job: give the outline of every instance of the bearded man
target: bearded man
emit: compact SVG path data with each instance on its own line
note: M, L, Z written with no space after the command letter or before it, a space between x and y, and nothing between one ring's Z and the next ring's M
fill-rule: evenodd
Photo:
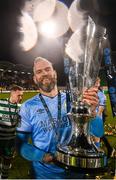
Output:
M84 177L82 172L77 171L76 173L56 165L54 159L58 144L62 144L70 139L71 133L72 128L70 119L67 116L66 97L66 93L58 91L57 82L57 74L52 65L48 60L41 57L37 57L34 62L33 73L34 71L34 81L38 87L39 93L35 96L23 103L20 110L21 121L21 125L17 129L17 143L18 149L21 155L26 159L32 162L31 165L31 178L36 179L80 179ZM92 106L97 106L98 103L97 92L95 88L90 88L89 90L85 91L83 95L84 101ZM29 144L28 141L31 136L32 144Z

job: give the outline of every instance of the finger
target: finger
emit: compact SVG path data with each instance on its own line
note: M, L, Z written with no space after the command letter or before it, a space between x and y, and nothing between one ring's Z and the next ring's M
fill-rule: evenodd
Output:
M84 92L83 95L88 95L99 96L97 95L98 93L97 92L92 90L93 91L90 90L88 90Z
M47 155L46 153L43 159L43 162L49 162L53 160L53 156L52 156L48 153Z
M97 92L98 90L98 88L94 86L94 87L89 88L88 91L93 91Z
M83 98L84 96L85 98L91 96L92 97L96 97L97 99L98 96L96 92L86 92L83 94Z
M88 105L92 105L97 106L98 105L98 101L99 100L95 99L91 98L93 99L87 98L88 99L84 98L83 101L84 102L88 104Z
M85 100L94 101L96 103L100 102L99 101L97 97L93 96L87 96L82 99Z
M92 100L98 102L98 97L97 96L89 95L84 95L83 98L83 100L87 99L88 100Z
M96 92L98 92L98 88L94 87L91 87L93 88L86 89L82 92L84 93L85 92L89 92L87 93L92 92L98 93Z

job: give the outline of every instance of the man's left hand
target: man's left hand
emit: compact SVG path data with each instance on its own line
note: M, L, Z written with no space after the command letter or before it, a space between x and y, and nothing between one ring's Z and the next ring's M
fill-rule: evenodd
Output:
M90 105L93 113L95 113L95 110L98 105L99 101L97 93L98 92L98 88L94 87L91 87L91 88L84 90L83 95L83 102L84 102L89 105Z

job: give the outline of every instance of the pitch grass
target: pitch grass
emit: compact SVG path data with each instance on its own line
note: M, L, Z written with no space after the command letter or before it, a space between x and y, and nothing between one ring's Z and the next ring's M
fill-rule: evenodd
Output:
M112 125L116 125L116 117L113 117L111 107L109 96L108 94L106 95L107 97L106 105L107 109L106 107L107 111L107 115L106 119L105 124L109 124L110 123ZM36 92L24 92L24 94L22 102L23 102L28 99L32 97L38 93ZM8 98L9 97L9 93L0 93L0 99L3 98Z
M107 98L106 104L107 114L108 116L106 118L106 124L107 124L111 123L109 124L114 125L116 126L116 117L113 117L112 112L110 100L108 93L106 96Z
M22 158L17 154L13 161L13 164L11 170L10 169L9 179L29 179L29 168L30 162L27 161ZM109 124L110 123L111 125L115 125L116 123L116 117L114 118L113 119L111 108L109 97L107 94L107 116L105 124ZM37 94L37 92L25 92L24 94L23 101L27 100L28 99ZM116 137L110 136L108 136L108 139L111 145L111 146L116 148L116 143L115 139ZM3 98L8 98L9 94L7 93L0 93L0 99ZM113 175L112 177L111 175L107 173L104 177L106 179L113 179ZM114 163L114 160L110 160L110 162L113 170Z

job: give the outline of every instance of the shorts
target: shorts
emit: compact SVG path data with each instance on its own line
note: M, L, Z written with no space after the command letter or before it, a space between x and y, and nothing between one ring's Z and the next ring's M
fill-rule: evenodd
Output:
M15 150L15 140L14 139L12 140L7 141L9 140L0 140L0 156L4 158L4 157L10 159L8 158L13 158Z

